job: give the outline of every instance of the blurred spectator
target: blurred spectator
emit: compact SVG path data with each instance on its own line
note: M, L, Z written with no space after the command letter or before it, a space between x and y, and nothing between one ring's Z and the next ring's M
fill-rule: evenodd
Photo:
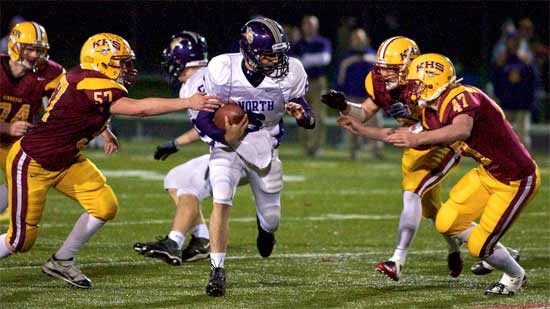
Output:
M300 59L308 75L309 89L306 97L313 110L317 122L315 130L304 130L302 138L306 156L315 156L319 155L321 147L325 140L325 123L326 110L320 99L322 93L326 92L327 87L326 72L327 67L331 60L331 54L332 50L330 40L319 35L319 19L315 16L304 16L302 20L302 39L296 43L293 53Z
M352 31L349 40L349 49L346 50L339 62L337 74L337 90L344 92L349 101L356 102L363 102L367 97L364 81L368 73L372 68L376 60L376 51L370 47L370 40L364 29L359 28ZM362 146L364 139L352 134L346 133L350 142L350 158L356 159ZM383 142L375 141L368 141L368 147L373 157L379 159L383 158ZM382 114L378 113L375 117L371 118L367 123L368 126L378 126L382 124Z
M12 17L9 23L6 35L0 39L0 53L7 54L8 48L8 41L10 33L12 29L15 25L24 21L26 19L21 16L17 15Z
M348 49L351 35L352 32L357 26L356 18L354 17L345 16L340 19L340 25L337 30L337 44L335 50L335 55L336 59L340 59Z
M300 29L296 26L288 24L284 24L283 27L286 34L292 50L294 46L301 38L301 34Z
M517 32L516 27L512 19L506 19L504 23L501 26L501 35L498 40L493 49L491 61L495 62L497 58L500 55L506 52L506 40L508 36L512 33Z
M494 67L492 79L494 87L494 93L505 113L507 118L514 128L523 144L528 148L532 145L529 133L531 118L530 114L535 100L535 73L532 64L525 58L519 54L520 42L520 35L516 32L509 34L506 40L506 51L497 57Z

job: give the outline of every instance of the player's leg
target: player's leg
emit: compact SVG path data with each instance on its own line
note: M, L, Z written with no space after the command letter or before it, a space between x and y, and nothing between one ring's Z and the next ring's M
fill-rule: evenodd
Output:
M224 263L229 235L229 219L234 196L239 183L244 165L235 152L226 152L215 147L211 154L209 166L209 173L214 203L209 224L211 251L210 257L211 263L211 270L206 290L207 295L216 297L225 295L225 288L226 284L225 277Z
M38 225L40 221L45 203L46 195L51 183L55 181L55 174L44 170L33 160L24 153L17 142L7 158L6 173L6 177L8 185L8 199L9 203L8 210L10 221L7 233L0 235L0 258L4 258L18 252L25 252L31 249L38 235Z
M269 257L273 250L275 243L275 232L279 225L281 213L280 193L283 187L282 170L282 164L278 157L278 151L274 152L269 171L260 174L253 170L249 170L248 174L252 191L255 199L256 205L258 234L257 239L257 247L258 251L262 257Z
M392 257L388 260L377 264L376 269L390 278L395 281L399 280L403 266L405 265L408 252L421 221L423 208L422 198L425 193L430 191L435 186L440 183L452 168L458 164L459 158L450 148L433 148L428 150L422 150L406 149L403 154L402 162L403 184L403 208L400 217L398 229L398 239L396 248ZM437 200L430 196L428 200L432 201Z
M138 243L134 244L134 250L149 257L159 258L171 265L180 265L185 261L193 261L208 257L209 251L209 234L200 210L200 202L210 195L211 188L208 178L208 167L209 155L204 155L177 166L169 171L164 180L164 186L175 203L176 211L173 220L171 231L167 236L157 241L145 243ZM183 247L185 240L185 233L191 231L192 237L188 245L183 251Z
M501 245L498 241L513 223L523 209L529 202L537 192L540 185L538 172L520 181L516 181L506 185L491 177L484 169L482 175L483 184L491 190L492 194L488 201L479 223L472 231L468 241L468 249L472 255L478 256L495 268L504 272L503 276L500 281L492 285L486 290L486 294L497 294L506 295L513 294L519 290L526 281L525 271L517 262L505 247Z
M91 288L91 280L84 275L80 269L76 266L75 255L86 242L101 229L104 224L115 217L118 210L118 202L114 193L110 186L106 185L106 179L96 166L90 160L81 158L69 168L64 171L62 179L55 187L58 191L79 202L86 212L81 215L75 224L72 230L63 244L55 254L42 266L42 270L48 274L63 280L74 286L81 288Z

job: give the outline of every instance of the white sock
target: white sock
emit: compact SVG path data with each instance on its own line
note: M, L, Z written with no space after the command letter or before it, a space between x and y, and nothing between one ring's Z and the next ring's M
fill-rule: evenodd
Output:
M214 268L215 268L219 267L224 268L224 265L225 253L210 253L211 267Z
M392 258L389 259L392 261L398 262L402 265L405 265L408 250L417 231L421 221L422 213L421 198L418 194L408 191L403 191L403 209L400 216L397 247Z
M87 213L83 213L77 221L71 232L59 250L55 254L55 258L59 260L68 260L73 258L75 254L97 231L103 226L105 222L94 217Z
M171 231L168 236L169 238L177 243L179 249L182 249L185 238L184 234L178 231Z
M11 255L11 253L8 249L7 247L6 240L7 234L3 234L1 235L0 236L0 259L2 259L7 257Z
M1 184L0 187L0 214L4 213L6 210L8 206L8 192L7 185L5 184Z
M502 271L511 277L519 277L524 274L524 270L513 258L505 247L498 242L493 252L491 255L484 259L485 261L497 269Z
M191 230L192 235L193 235L196 237L209 239L209 232L207 227L206 224L202 223L202 224L195 225Z
M459 252L460 250L460 246L462 245L462 241L459 239L455 237L444 234L441 234L443 238L444 238L448 245L448 253ZM431 224L435 224L434 221L434 219L428 219L433 223Z
M455 236L454 237L458 239L463 243L467 243L471 233L473 229L477 224L473 223L472 222L471 226L466 229Z

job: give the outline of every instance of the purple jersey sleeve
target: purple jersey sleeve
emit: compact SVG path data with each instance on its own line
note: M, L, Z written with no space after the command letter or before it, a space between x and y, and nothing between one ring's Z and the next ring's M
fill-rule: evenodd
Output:
M203 111L199 112L195 121L195 126L201 136L205 135L209 137L213 140L224 144L228 144L227 143L224 138L225 134L224 130L217 128L214 123L214 112L208 112Z
M316 123L314 118L312 114L312 110L310 106L306 100L304 96L299 98L292 99L289 101L298 104L302 106L304 110L304 118L300 120L296 120L297 124L302 127L306 129L314 129Z

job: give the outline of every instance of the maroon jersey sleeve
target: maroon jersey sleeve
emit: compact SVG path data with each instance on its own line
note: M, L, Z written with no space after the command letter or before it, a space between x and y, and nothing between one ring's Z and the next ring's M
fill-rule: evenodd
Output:
M41 73L44 79L44 84L43 88L45 96L50 96L57 86L61 78L65 72L64 68L59 64L49 59L46 66Z
M92 104L97 105L101 105L108 108L114 102L122 97L127 96L127 90L121 85L115 81L109 79L99 78L86 78L79 82L76 89L84 92L88 100Z
M480 107L480 102L478 97L474 95L478 90L474 88L467 88L463 86L459 86L458 88L452 89L444 99L441 105L439 113L440 122L444 125L448 125L452 123L453 119L459 115L464 114L471 116L475 120Z

